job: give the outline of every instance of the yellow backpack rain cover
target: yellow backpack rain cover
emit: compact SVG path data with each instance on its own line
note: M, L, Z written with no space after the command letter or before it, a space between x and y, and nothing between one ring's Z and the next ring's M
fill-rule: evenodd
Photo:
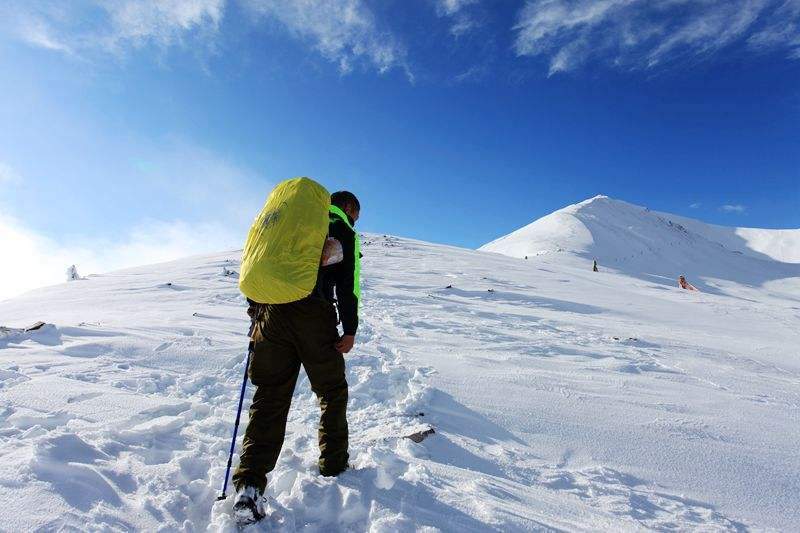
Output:
M248 298L258 303L271 304L287 303L303 299L312 292L316 284L322 250L328 232L330 195L323 186L305 176L284 181L277 185L270 194L265 205L251 227L243 252L239 284L241 292Z

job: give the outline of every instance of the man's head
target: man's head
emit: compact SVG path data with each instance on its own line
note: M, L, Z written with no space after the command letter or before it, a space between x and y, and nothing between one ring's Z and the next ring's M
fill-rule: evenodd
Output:
M348 191L339 191L331 194L331 204L337 206L346 214L347 214L353 224L358 220L360 213L360 203L354 194Z

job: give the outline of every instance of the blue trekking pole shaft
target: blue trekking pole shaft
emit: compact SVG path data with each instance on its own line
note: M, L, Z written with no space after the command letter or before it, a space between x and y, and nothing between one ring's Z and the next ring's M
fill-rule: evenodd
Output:
M235 443L237 435L245 392L248 376L248 372L251 350L248 349L245 367L244 374L238 406L237 414L232 438L224 483L222 493L217 499L218 501L226 499L226 493L228 481L232 464L232 459L235 447Z

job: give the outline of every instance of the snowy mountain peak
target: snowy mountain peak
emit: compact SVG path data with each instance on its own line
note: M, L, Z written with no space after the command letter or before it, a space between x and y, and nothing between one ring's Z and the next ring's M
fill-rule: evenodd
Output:
M599 195L554 212L481 247L480 250L528 258L554 253L564 253L572 257L590 261L596 259L603 266L637 277L655 278L671 284L682 273L696 278L719 279L751 284L760 284L771 280L800 276L800 230L773 230L716 226L681 216L653 211L648 208ZM700 282L705 289L713 290L714 283Z
M585 222L589 220L603 220L609 223L620 222L648 211L648 209L602 195L597 195L580 202L569 205L539 219L524 227L485 245L479 249L486 251L491 251L517 257L542 255L546 253L566 251L591 254L595 236Z
M600 194L589 198L577 203L566 206L554 212L553 214L561 212L568 213L574 213L582 209L589 208L593 206L602 205L624 204L629 205L622 201L614 199L606 195Z
M600 194L595 196L587 199L574 205L582 206L590 204L594 202L611 201L618 201L613 199L606 195Z
M589 209L608 209L625 210L648 211L647 208L633 204L601 194L595 196L574 204L565 207L557 211L574 212Z

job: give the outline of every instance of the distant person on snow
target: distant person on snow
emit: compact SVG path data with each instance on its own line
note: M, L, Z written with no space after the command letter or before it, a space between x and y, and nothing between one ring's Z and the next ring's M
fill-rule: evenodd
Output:
M593 261L593 272L599 272L598 267L597 261L595 258Z
M680 288L687 290L693 291L697 291L699 292L697 288L695 288L692 284L688 283L683 275L682 275L680 276L679 277L678 284Z
M328 254L324 252L313 292L305 299L285 304L260 304L250 301L248 312L252 319L250 380L257 387L249 413L250 417L245 433L239 465L232 478L238 493L234 508L245 507L252 510L257 520L264 510L255 508L266 488L268 473L274 469L283 443L290 404L301 364L305 369L312 389L319 399L321 414L318 436L320 450L319 471L322 476L335 476L348 469L348 426L346 418L348 391L343 354L350 352L354 345L358 322L360 258L358 238L353 226L360 216L360 203L353 193L341 191L332 194L329 218L328 240L335 239L341 247L341 253L334 254L340 262L325 265ZM344 335L339 337L336 304Z

